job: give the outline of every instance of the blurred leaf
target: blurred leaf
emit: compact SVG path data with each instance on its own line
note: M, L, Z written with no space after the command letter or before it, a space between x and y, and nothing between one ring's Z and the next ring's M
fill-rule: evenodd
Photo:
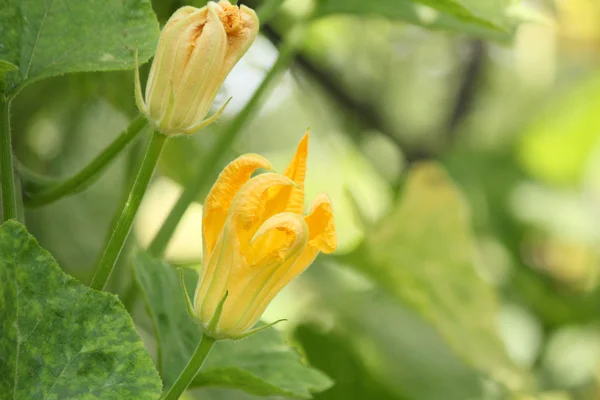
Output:
M55 399L77 398L94 399L137 399L156 398L160 395L161 384L153 363L135 329L131 319L115 295L93 291L62 272L55 261L18 222L10 221L0 226L0 296L0 333L0 394L12 393L12 399L32 399L36 398Z
M467 362L513 390L523 388L527 379L510 361L498 336L496 324L497 303L493 289L479 277L475 269L474 257L475 251L470 230L470 223L462 197L442 169L435 164L426 163L416 166L410 171L403 195L391 215L384 219L374 231L367 235L363 250L368 258L359 264L361 270L412 308L436 328L454 350Z
M154 51L159 32L158 25L149 0L65 0L61 1L43 0L36 1L26 0L6 0L0 12L0 59L18 66L20 71L9 73L6 88L7 92L14 92L37 80L70 72L115 70L132 68L134 64L134 53L137 47L141 63L149 59Z
M507 392L503 385L488 385L489 381L484 374L472 368L455 354L432 325L423 320L421 316L378 288L357 290L356 282L350 283L358 277L348 280L353 271L328 264L320 264L311 268L308 273L321 298L311 309L322 318L324 311L333 314L336 323L328 333L345 342L348 347L344 351L350 352L362 366L367 374L373 377L383 386L382 390L401 399L422 400L480 400L505 399L496 395ZM337 360L339 347L329 346L327 350L321 347L317 356ZM306 343L307 358L312 362L315 356L310 343ZM354 387L346 386L347 390L353 391ZM334 393L333 389L322 394ZM330 361L332 367L336 364Z
M323 374L304 365L301 361L299 355L284 342L276 330L270 329L240 341L218 341L200 372L196 377L192 386L218 386L243 390L249 393L263 396L276 395L300 398L310 398L310 392L324 390L331 385L331 381ZM159 366L165 386L170 386L186 364L199 342L201 335L199 328L188 316L177 272L167 264L144 253L139 253L135 259L134 265L137 278L146 299L150 315L155 324L159 350ZM188 291L192 293L197 279L196 271L186 270L189 286Z
M510 258L509 263L514 267L510 272L510 282L502 287L507 297L524 304L542 320L545 327L549 329L558 327L565 324L577 324L586 322L596 318L598 306L600 302L600 289L585 293L569 290L565 287L557 286L557 282L539 271L532 268L522 260L523 244L528 232L525 225L515 217L513 208L515 189L527 177L519 167L512 153L462 149L450 153L444 161L451 174L464 191L471 207L476 232L479 238L485 235L491 235L499 240L506 248ZM557 207L551 207L553 213Z
M31 125L15 132L15 141L24 150L29 150L20 159L46 176L66 177L81 169L111 142L129 124L127 118L104 101L89 101L86 97L73 95L66 89L76 74L44 81L23 90L15 100L14 122L18 123L29 117ZM82 281L89 281L97 255L102 251L103 237L109 229L111 220L122 197L122 192L127 181L124 173L125 157L118 157L107 169L97 182L85 191L60 200L45 207L27 210L26 215L29 231L35 236L42 246L51 252L63 270ZM50 109L46 108L37 113L27 115L24 100L37 94L37 89L49 86L42 94ZM38 155L43 155L44 145L54 149L45 157L38 159ZM115 281L124 269L117 268L114 275ZM126 282L114 282L120 285L126 286ZM121 257L123 263L129 257ZM68 243L64 241L65 236L69 238ZM111 285L111 290L118 289Z
M331 376L336 382L334 386L326 391L315 395L314 398L318 400L353 400L376 399L380 400L391 399L401 399L393 393L381 382L381 378L374 374L364 366L360 357L352 348L347 338L335 333L320 333L314 327L303 325L296 330L295 337L301 342L310 362Z
M335 14L348 14L378 16L400 20L434 29L446 29L500 40L510 38L514 29L515 23L506 16L506 10L509 5L509 0L436 0L376 0L372 1L356 0L318 0L315 15L319 17Z
M532 124L523 137L520 148L521 162L530 173L541 179L554 184L571 185L579 183L581 179L596 144L600 144L600 115L597 111L600 107L600 74L596 74L581 81L565 95L558 97Z

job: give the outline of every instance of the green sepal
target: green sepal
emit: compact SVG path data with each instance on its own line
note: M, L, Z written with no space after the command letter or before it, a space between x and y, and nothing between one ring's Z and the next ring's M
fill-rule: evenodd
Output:
M199 130L204 128L216 121L221 115L224 111L227 106L232 99L231 96L216 113L185 130L184 133L188 134L193 134Z
M187 310L190 317L196 322L198 322L194 310L193 304L187 290L185 282L184 272L183 268L177 268L178 271L180 279L180 283L182 288Z
M207 327L207 332L210 336L209 332L214 332L221 318L222 313L224 305L225 302L228 296L228 291L226 291L224 295L218 304L215 310L215 312L209 323Z
M147 107L144 101L143 96L140 77L139 68L138 50L136 46L135 57L134 79L135 91L135 100L137 107L141 113L147 115L148 113Z
M158 123L158 128L163 134L168 135L173 135L173 133L169 132L166 125L171 118L173 114L175 106L175 93L174 86L172 80L170 80L169 89L169 102L166 109L164 115L160 119Z
M256 328L252 329L249 331L241 335L233 337L229 337L233 340L238 340L246 338L256 333L258 333L266 329L271 327L280 322L287 321L287 319L280 319L278 320L263 326Z

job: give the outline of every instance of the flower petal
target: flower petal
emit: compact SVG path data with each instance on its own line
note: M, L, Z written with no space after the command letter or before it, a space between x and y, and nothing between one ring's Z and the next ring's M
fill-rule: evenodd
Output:
M209 10L206 23L199 25L191 25L185 32L185 59L180 73L172 77L174 87L176 91L175 96L175 111L171 118L170 126L181 127L188 127L204 119L222 82L220 75L227 50L227 35L219 18L217 9L221 7L210 1L207 6Z
M243 5L240 6L238 11L236 6L232 6L228 1L220 1L219 4L223 11L221 15L222 22L224 23L228 38L228 51L224 61L222 74L224 78L248 49L255 39L259 30L259 21L255 11Z
M236 227L234 234L238 236L242 252L245 251L251 239L260 226L269 218L274 215L280 212L268 199L276 198L278 192L290 186L295 185L293 181L283 175L275 173L265 173L251 179L237 193L231 205L229 216Z
M168 102L161 99L168 99L170 90L176 84L173 81L173 71L177 69L181 69L181 64L185 61L181 49L186 40L180 40L190 25L200 26L206 22L208 10L206 7L199 9L187 6L181 8L174 13L166 24L161 33L157 49L148 79L148 83L145 96L146 103L149 108L149 114L155 116L158 121L166 111ZM155 98L155 102L150 100Z
M306 173L306 164L308 153L308 148L309 136L307 131L300 142L295 153L294 157L283 174L293 180L298 186L288 189L287 198L287 205L285 209L287 211L301 214L304 209L304 184Z
M224 313L223 328L230 332L242 333L253 326L264 310L259 311L255 309L262 304L263 300L282 277L286 274L307 244L308 236L308 228L302 216L294 213L280 213L268 219L258 230L251 241L248 251L244 253L246 262L242 265L237 265L232 269L227 288L232 298ZM257 313L258 317L252 319Z
M332 206L328 196L320 193L314 201L308 214L306 215L305 220L309 228L309 245L327 254L333 252L337 246L337 238L334 221Z
M337 240L331 205L329 198L325 195L321 193L315 200L308 215L304 218L309 231L308 243L303 249L299 256L295 258L293 264L288 268L286 273L278 277L279 278L261 298L260 303L256 305L253 315L247 317L247 321L255 321L261 316L267 306L276 295L288 284L295 278L305 271L313 262L320 251L327 253L334 251L337 245Z
M222 230L235 195L250 178L255 171L260 168L272 170L272 166L266 158L256 154L247 154L239 157L226 166L219 176L208 195L204 203L203 234L204 259L209 260L211 252Z
M244 259L243 255L239 252L239 247L236 242L236 237L229 230L227 224L223 233L219 238L209 258L204 258L197 287L194 298L194 308L195 312L203 323L208 324L215 312L219 303L223 297L227 289L227 284L232 268L243 263Z
M255 267L276 262L283 263L289 256L289 254L295 252L299 246L303 248L308 240L309 231L305 221L300 215L293 213L285 212L274 215L262 224L250 241L248 250L246 251L245 256L250 266Z

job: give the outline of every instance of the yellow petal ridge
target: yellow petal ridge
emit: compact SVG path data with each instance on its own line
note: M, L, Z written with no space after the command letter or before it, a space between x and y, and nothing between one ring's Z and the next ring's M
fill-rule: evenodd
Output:
M275 215L264 222L256 232L250 241L249 246L245 254L246 259L249 265L254 268L267 264L286 261L289 255L297 250L299 246L304 247L308 239L309 231L305 221L299 215L294 213L284 212Z
M245 183L249 181L251 176L256 170L261 168L271 170L272 166L267 159L257 154L247 154L239 157L226 166L217 179L209 193L204 204L203 233L204 258L208 259L213 248L222 230L226 220L229 209L237 192L242 188Z
M266 291L261 298L260 304L256 305L252 315L248 317L247 321L254 321L258 320L268 305L277 294L288 284L307 269L313 262L320 251L326 252L330 252L334 251L337 245L337 240L331 205L329 198L324 194L319 194L311 206L311 211L304 219L309 230L308 243L283 275Z
M262 304L264 299L277 284L289 271L307 244L308 238L308 228L302 216L294 213L285 212L273 216L262 225L255 235L249 249L245 254L248 263L247 270L238 270L236 276L231 277L229 291L238 294L237 303L236 317L235 325L229 327L240 334L254 325L264 309L257 314L256 308Z
M235 234L238 236L242 252L244 251L250 240L262 223L272 216L279 212L266 200L274 192L276 193L286 187L293 186L294 182L288 178L280 174L274 173L264 173L249 180L240 190L235 197L230 210L230 214L235 222Z
M284 210L291 212L302 213L304 209L304 183L306 174L307 166L309 135L307 131L301 140L298 146L295 155L283 174L293 180L297 185L297 187L289 188L285 200L288 203Z

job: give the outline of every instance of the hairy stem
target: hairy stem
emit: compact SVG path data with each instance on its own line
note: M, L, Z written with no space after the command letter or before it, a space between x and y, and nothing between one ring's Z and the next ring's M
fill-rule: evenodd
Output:
M1 179L2 199L3 221L6 221L10 219L17 218L18 214L17 207L17 196L20 196L16 191L11 140L10 113L11 98L7 98L0 95L0 169Z
M118 219L99 262L98 262L94 276L90 285L93 289L100 290L104 289L114 268L116 262L123 248L132 227L135 217L155 169L159 158L166 142L167 136L157 131L155 131L149 144L140 168L127 198L123 206Z
M216 340L208 336L204 335L201 340L192 357L171 388L162 396L160 400L175 400L179 399L181 395L187 388L193 380L206 359Z

